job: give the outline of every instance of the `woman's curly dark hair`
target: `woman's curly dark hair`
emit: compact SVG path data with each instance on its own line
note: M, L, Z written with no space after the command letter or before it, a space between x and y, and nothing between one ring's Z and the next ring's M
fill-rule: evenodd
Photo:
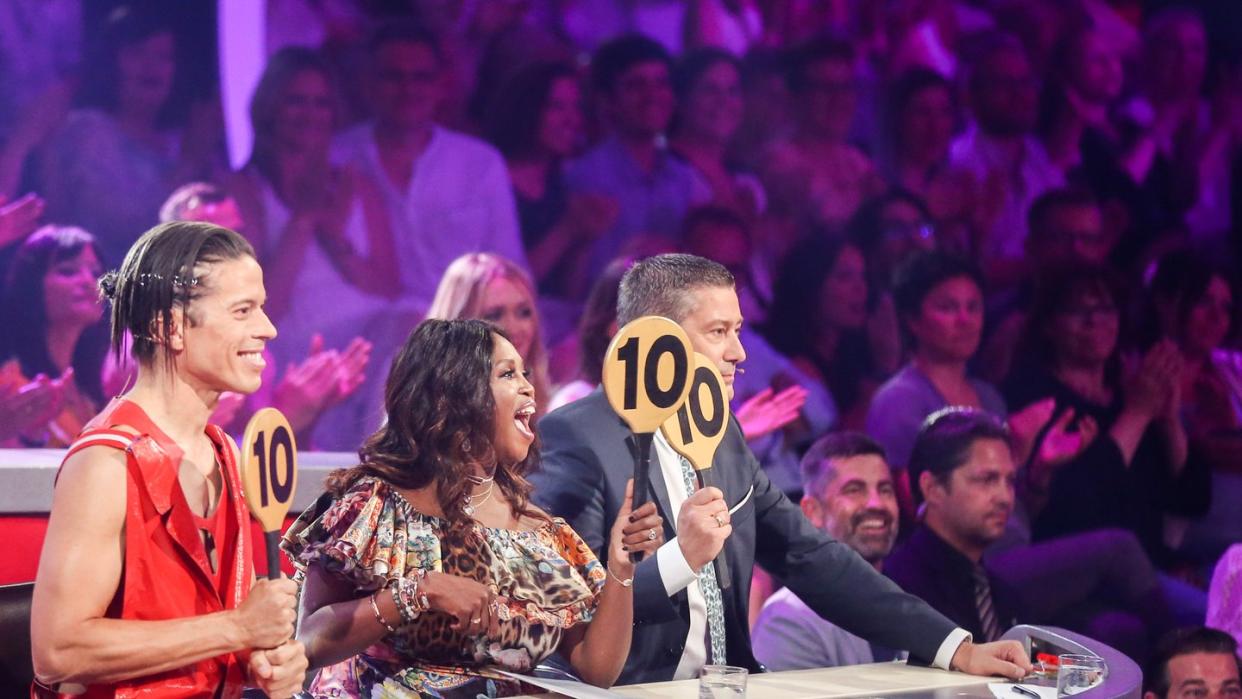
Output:
M543 518L542 514L530 507L529 498L532 487L525 477L538 461L537 445L533 445L524 460L515 464L498 463L494 445L495 403L491 387L492 357L496 337L507 337L498 327L481 320L424 320L412 331L390 368L385 391L386 423L365 441L359 452L360 465L333 472L327 479L326 489L338 497L361 478L373 475L401 488L421 488L434 483L442 511L452 527L466 527L473 521L462 509L476 467L495 465L495 484L512 504L515 514Z

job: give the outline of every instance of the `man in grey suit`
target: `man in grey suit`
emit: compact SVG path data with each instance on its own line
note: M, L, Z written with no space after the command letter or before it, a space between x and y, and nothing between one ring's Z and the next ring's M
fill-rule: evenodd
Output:
M771 484L746 444L736 421L732 419L712 465L718 487L697 488L687 465L658 433L653 446L649 492L664 519L666 544L636 567L634 586L634 641L619 684L692 678L705 663L723 663L761 670L750 649L747 608L752 567L758 563L796 593L812 610L857 635L891 648L908 650L914 660L977 674L1022 677L1031 666L1018 642L974 645L965 631L876 572L851 549L816 529L795 505ZM629 431L599 391L548 415L538 424L543 446L542 468L532 476L535 503L565 518L600 557L607 555L605 542L633 471ZM714 360L729 387L746 355L739 339L742 320L732 275L721 265L692 255L666 254L639 261L622 278L618 302L618 325L646 315L662 315L680 323L697 351ZM732 575L723 590L710 563L723 549Z

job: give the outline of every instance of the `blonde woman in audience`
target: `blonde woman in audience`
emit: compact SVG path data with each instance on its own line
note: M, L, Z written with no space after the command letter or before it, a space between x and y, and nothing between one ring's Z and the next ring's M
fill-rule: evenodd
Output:
M469 253L454 260L444 272L426 318L449 320L475 318L489 321L501 328L510 339L531 373L530 379L540 403L539 415L546 411L546 404L551 395L546 348L540 330L540 320L534 285L525 271L512 261L490 253Z

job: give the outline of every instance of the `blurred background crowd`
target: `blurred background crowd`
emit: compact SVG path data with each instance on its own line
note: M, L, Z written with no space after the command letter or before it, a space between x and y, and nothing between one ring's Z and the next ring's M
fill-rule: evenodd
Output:
M269 312L278 329L261 395L223 399L215 419L236 431L256 408L275 404L291 418L303 449L353 451L378 422L383 377L394 350L422 317L480 317L503 325L533 371L542 413L593 390L613 330L617 280L634 258L674 249L712 258L733 272L746 321L746 363L733 410L773 482L794 497L813 498L798 464L814 440L840 429L869 434L892 468L895 506L859 505L903 535L919 517L907 467L923 420L944 406L969 406L1003 419L1019 472L1003 535L987 537L988 561L1025 596L1018 618L1075 625L1142 655L1148 639L1175 624L1242 618L1242 563L1221 557L1242 535L1242 358L1237 346L1237 269L1241 254L1242 3L1140 0L267 0L265 66L249 101L249 154L231 165L221 105L221 19L215 2L125 3L106 0L7 0L0 4L0 356L0 446L60 447L131 378L132 368L109 357L106 319L94 283L145 229L163 220L208 220L243 232L265 268ZM1065 605L1047 600L1057 582L1034 572L1052 567L1062 579L1086 580ZM1216 572L1236 593L1210 611L1207 587ZM1089 579L1083 568L1118 559L1126 562Z

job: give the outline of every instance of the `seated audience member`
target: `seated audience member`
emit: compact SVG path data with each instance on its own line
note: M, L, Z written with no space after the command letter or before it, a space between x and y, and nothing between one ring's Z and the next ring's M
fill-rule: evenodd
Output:
M883 571L884 558L890 553L897 536L898 508L892 476L881 447L863 433L841 432L822 437L808 450L801 463L803 488L801 507L810 522L833 538L849 546L879 571ZM863 664L893 658L877 654L877 648L865 640L820 617L787 588L781 588L766 601L751 634L756 658L770 670L775 671Z
M598 49L591 64L591 78L602 113L611 129L611 135L567 166L566 179L571 191L607 196L617 202L619 214L614 224L592 244L587 269L591 276L598 274L614 257L632 252L636 237L652 236L675 245L681 232L682 220L691 206L707 196L696 196L696 174L691 166L665 149L663 138L673 118L675 103L671 74L673 61L666 50L656 42L640 35L628 35L613 40Z
M1241 642L1242 636L1242 542L1231 546L1219 560L1212 577L1209 589L1206 624L1210 627L1225 631Z
M934 223L956 242L967 243L980 205L977 184L969 174L949 167L949 150L958 118L953 86L941 73L924 68L914 68L898 76L888 91L884 117L884 136L881 141L878 164L889 186L896 190L908 192L926 202L925 206Z
M894 272L914 253L941 248L954 249L943 241L925 202L916 195L905 189L891 189L863 203L848 226L848 237L861 251L865 260L872 297L866 329L872 352L872 361L878 371L889 376L898 369L904 357L901 328L894 305L891 287Z
M1035 281L1041 275L1063 268L1067 265L1086 264L1103 265L1107 261L1114 245L1102 227L1102 213L1094 197L1089 191L1073 187L1051 189L1034 200L1027 217L1029 230L1024 246L1028 268L1015 293L990 306L990 329L980 354L979 372L990 381L1001 382L1008 374L1026 326L1034 294Z
M769 192L808 211L811 221L832 231L840 231L862 203L880 188L881 183L868 156L847 141L857 106L857 80L854 49L846 40L827 38L812 41L794 52L788 75L789 89L798 110L797 129L791 138L770 145L760 164L760 173Z
M96 235L105 263L118 264L138 233L155 224L160 204L178 184L210 175L220 135L208 107L202 104L188 124L178 124L174 114L173 96L178 68L176 37L166 12L158 11L152 2L121 5L108 15L97 44L100 53L86 61L79 102L83 106L70 112L61 128L52 135L42 155L38 190L46 198L50 219L84 227Z
M350 451L361 437L362 427L357 419L351 419L356 407L342 406L359 395L366 378L373 344L362 336L354 336L342 350L326 348L323 336L317 333L309 340L309 353L291 356L282 371L271 351L265 348L264 386L249 395L227 392L222 395L212 416L214 423L239 435L249 417L261 407L275 407L287 417L297 436L299 447ZM161 207L161 222L182 221L201 221L237 231L246 229L246 222L236 201L228 192L213 184L196 181L178 188ZM119 390L131 378L125 367L112 365L107 368L114 374L108 382Z
M291 526L282 546L298 568L302 584L300 633L312 668L320 668L310 688L316 696L511 696L525 691L519 681L503 672L529 673L558 650L585 682L605 687L615 683L631 647L635 567L626 551L650 554L663 544L663 537L646 535L663 528L652 501L630 515L629 498L607 540L607 557L601 562L563 519L550 517L529 502L531 487L525 477L538 460L530 419L535 410L534 388L525 378L522 357L496 326L477 320L430 320L414 328L388 375L385 405L389 420L361 447L362 464L334 472L327 481L327 492Z
M1147 319L1155 324L1158 335L1175 341L1184 359L1180 378L1181 418L1187 433L1190 451L1206 462L1211 470L1211 506L1205 518L1192 524L1184 545L1197 559L1212 562L1232 543L1242 540L1242 514L1236 506L1242 496L1242 352L1228 348L1238 326L1235 286L1225 270L1188 251L1170 253L1160 260L1150 284Z
M873 397L866 421L866 432L881 444L893 468L904 471L920 427L927 416L945 406L964 406L982 409L1003 420L1007 407L1000 394L993 386L968 374L967 365L977 350L983 325L984 305L982 275L967 259L944 252L925 252L911 257L895 274L893 292L897 314L911 346L911 361L878 389Z
M0 297L0 326L5 328L4 364L0 368L0 402L22 409L0 431L0 437L16 446L66 448L105 402L102 377L107 345L107 329L96 283L103 271L99 247L94 237L78 227L48 225L37 230L18 247L10 263Z
M602 368L607 349L617 330L616 319L618 290L621 279L625 272L634 262L633 258L624 257L613 261L596 280L588 296L579 322L576 341L578 360L578 373L575 379L557 389L548 407L549 412L590 394L602 382Z
M747 362L745 373L736 377L734 384L734 413L751 448L776 486L788 494L795 495L799 489L798 465L799 454L814 438L830 429L837 421L837 408L832 396L821 382L768 342L764 335L746 330ZM733 274L734 284L743 318L750 324L753 312L761 319L766 311L760 305L752 284L751 245L747 224L737 213L714 204L692 210L686 221L686 252L720 263ZM763 323L756 319L755 327Z
M1198 626L1179 629L1170 633L1163 641L1159 650L1144 674L1144 699L1236 699L1242 696L1242 684L1239 673L1238 643L1225 632Z
M1123 90L1125 77L1120 52L1107 34L1096 26L1084 25L1062 34L1058 41L1060 45L1051 65L1042 105L1041 136L1050 160L1064 172L1071 173L1071 179L1097 180L1101 176L1111 181L1122 174L1114 145L1118 135L1112 120L1112 112ZM1098 191L1097 195L1104 196L1106 192Z
M501 85L488 110L483 128L488 141L504 155L517 206L522 239L540 294L579 300L590 282L584 263L594 241L613 226L618 214L616 201L607 195L582 192L569 193L564 171L565 160L575 153L583 136L582 101L578 73L569 63L539 62L518 69Z
M347 167L330 165L329 152L333 131L339 120L335 79L326 60L315 51L290 46L270 58L249 105L255 142L248 164L232 179L230 191L242 211L241 232L252 242L270 275L268 311L281 328L280 338L272 344L278 358L286 364L302 354L313 336L321 334L330 345L344 344L401 294L396 245L378 185Z
M1217 81L1211 95L1205 92L1209 74L1209 45L1203 18L1194 8L1174 5L1152 14L1145 23L1137 93L1119 109L1119 120L1126 139L1121 163L1140 190L1139 202L1145 205L1131 216L1140 227L1125 239L1127 251L1133 251L1172 226L1184 224L1189 230L1192 242L1217 254L1222 252L1233 219L1234 179L1232 171L1242 138L1238 113L1239 85L1236 77Z
M1018 593L1001 580L982 558L985 550L1003 535L1015 502L1016 468L1009 445L1010 433L998 417L977 409L951 407L932 414L919 432L910 457L909 472L923 517L906 542L885 561L885 573L908 592L917 595L981 641L996 640L1016 622L1023 609Z
M1185 359L1171 339L1158 342L1140 360L1124 363L1120 346L1122 310L1126 303L1115 277L1103 268L1074 266L1044 277L1032 308L1025 347L1029 352L1005 384L1006 396L1017 405L1052 394L1059 412L1069 409L1096 422L1100 436L1082 454L1052 469L1031 469L1024 484L1043 504L1032 504L1033 533L1036 540L1107 527L1119 527L1133 530L1158 566L1166 567L1175 561L1165 539L1165 515L1199 516L1208 505L1208 476L1202 460L1188 457L1187 435L1181 421L1182 395L1177 388Z
M675 67L673 78L678 107L670 136L670 149L693 168L697 187L707 195L713 204L727 208L751 221L764 211L766 202L762 186L756 176L738 169L729 160L730 149L742 123L744 109L741 82L741 61L733 55L720 49L706 48L692 51L682 56Z
M367 45L365 76L373 119L338 135L333 147L333 161L353 168L379 190L396 244L396 261L402 285L402 311L389 329L394 339L408 332L410 318L424 315L443 271L454 259L468 252L489 251L526 266L511 185L503 158L492 147L472 137L439 126L435 119L449 89L449 64L435 36L418 27L391 23L378 29Z
M552 397L548 375L547 353L541 331L535 288L526 272L512 261L485 252L465 255L453 261L445 271L428 312L428 318L450 320L475 318L490 322L503 330L522 358L537 399L546 402Z
M1064 174L1052 163L1042 145L1033 135L1038 113L1038 91L1037 78L1021 43L1009 35L997 34L989 37L980 48L969 73L968 86L974 123L951 145L950 166L969 174L980 187L981 205L992 209L981 214L974 248L995 291L1009 290L1020 279L1023 269L1023 246L1027 231L1026 213L1032 201L1044 191L1064 184Z
M806 240L790 253L777 279L773 308L764 332L775 348L786 356L817 385L826 385L839 410L843 427L856 429L862 427L871 395L879 385L866 330L870 293L865 259L857 246L849 242L831 241L816 237Z

